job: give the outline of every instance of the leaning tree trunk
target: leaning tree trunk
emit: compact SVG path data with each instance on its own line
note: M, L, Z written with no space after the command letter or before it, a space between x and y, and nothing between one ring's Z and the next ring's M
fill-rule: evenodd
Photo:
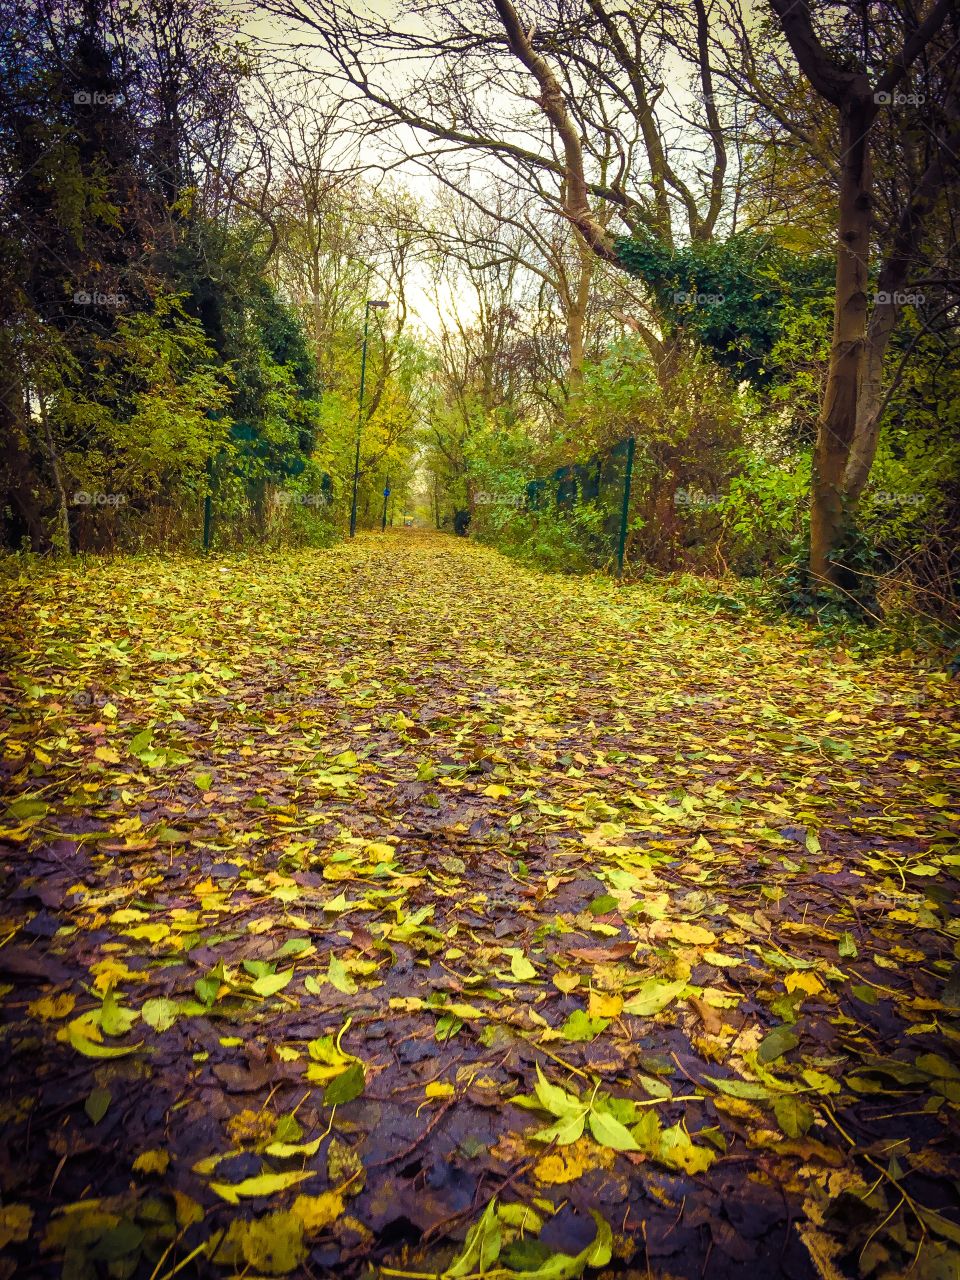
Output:
M812 482L810 569L815 578L836 583L843 572L832 557L842 543L847 516L844 481L851 447L855 438L866 348L869 238L872 206L872 178L868 134L872 116L871 100L857 94L841 108L841 173L833 340L826 389L818 427Z

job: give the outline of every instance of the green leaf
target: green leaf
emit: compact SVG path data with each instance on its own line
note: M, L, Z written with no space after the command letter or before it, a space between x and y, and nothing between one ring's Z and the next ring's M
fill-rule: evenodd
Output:
M813 1109L794 1095L785 1095L774 1100L774 1111L779 1126L788 1137L795 1139L804 1135L812 1126L815 1116Z
M28 797L22 797L9 805L5 812L4 817L18 822L31 818L37 818L45 816L49 811L49 805L40 800Z
M538 1130L532 1136L533 1140L548 1143L556 1141L557 1145L564 1146L572 1143L582 1136L586 1119L587 1109L583 1108L578 1114L566 1116L559 1120L557 1124Z
M282 973L265 975L258 978L252 983L252 990L261 997L268 997L284 989L289 983L293 976L293 969Z
M498 1218L496 1200L492 1199L488 1204L480 1220L468 1231L462 1252L443 1273L444 1280L448 1277L453 1278L482 1274L489 1269L499 1256L502 1245L502 1236L500 1223Z
M329 960L327 979L335 988L345 994L354 994L359 990L356 982L349 974L344 963L331 953Z
M194 990L198 1000L208 1008L212 1006L216 999L221 986L225 980L225 968L221 959L210 973L196 980L194 984Z
M326 1087L323 1096L323 1104L327 1106L341 1105L350 1101L361 1095L365 1086L365 1074L363 1066L360 1062L354 1062L344 1071L335 1077Z
M589 1124L591 1132L595 1140L602 1145L617 1151L640 1150L639 1146L633 1136L627 1128L612 1116L602 1111L591 1110L589 1117Z
M591 1214L597 1225L597 1233L590 1245L577 1255L555 1254L535 1269L494 1273L506 1280L579 1280L587 1267L599 1268L607 1266L612 1256L613 1238L611 1228L599 1213L591 1209Z
M309 938L305 937L292 937L287 939L276 953L277 958L282 958L292 955L298 955L310 950L312 944Z
M544 1075L538 1062L536 1066L538 1080L535 1091L537 1098L545 1110L559 1118L581 1113L583 1109L583 1105L578 1098L558 1086L551 1084Z
M99 1015L99 1024L103 1031L110 1036L117 1037L127 1034L140 1015L137 1011L126 1008L120 1004L113 989L109 989L104 995Z
M760 1062L766 1063L773 1062L798 1045L800 1041L798 1036L787 1027L781 1026L773 1029L761 1042L757 1051L757 1057Z
M932 1209L918 1207L917 1210L925 1225L932 1231L960 1246L960 1226Z
M578 1009L571 1013L559 1029L561 1035L566 1039L572 1042L590 1042L609 1025L610 1020L603 1018L591 1019L583 1009Z
M84 1105L84 1110L93 1124L98 1124L105 1115L112 1099L111 1091L106 1088L93 1088L87 1098Z
M856 958L858 954L858 949L852 934L846 930L841 936L838 946L839 957L847 959L850 958Z
M764 1085L740 1079L721 1079L706 1077L706 1080L721 1092L733 1097L742 1099L763 1100L770 1097L770 1092Z
M165 997L147 999L141 1009L140 1014L143 1020L156 1031L161 1032L167 1030L173 1025L180 1013L180 1005L175 1001Z
M641 986L635 995L625 1002L622 1012L636 1016L651 1016L660 1011L673 1001L686 989L687 983L685 979L670 981L659 979L648 979Z
M520 947L503 948L510 959L512 976L519 981L524 981L536 978L537 971L532 963L528 960Z
M279 1117L274 1132L273 1141L281 1143L292 1143L299 1142L303 1132L302 1128L294 1115L290 1113Z

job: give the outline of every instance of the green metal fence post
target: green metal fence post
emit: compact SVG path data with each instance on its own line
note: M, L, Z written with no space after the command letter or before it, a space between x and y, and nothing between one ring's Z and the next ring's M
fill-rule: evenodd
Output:
M623 496L617 554L617 579L622 580L625 549L628 525L635 441L635 437L630 437L627 442L627 449Z

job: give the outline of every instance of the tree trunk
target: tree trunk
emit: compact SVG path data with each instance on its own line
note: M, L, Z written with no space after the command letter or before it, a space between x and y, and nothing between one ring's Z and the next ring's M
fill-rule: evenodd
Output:
M43 508L38 495L40 487L28 441L9 406L12 395L5 400L0 400L0 498L5 498L10 510L6 540L10 550L18 550L23 537L29 539L30 549L38 553L47 550L49 543L45 526Z
M826 390L821 412L814 455L812 486L810 570L817 579L837 583L844 572L831 558L842 542L846 516L845 473L856 430L866 346L869 239L872 207L872 178L868 134L872 113L872 102L859 93L841 107L841 163L834 327Z
M594 256L578 232L574 231L578 261L578 268L575 291L568 304L566 320L569 351L569 385L570 399L573 404L578 404L583 392L583 371L585 356L585 327L594 273Z
M890 337L896 323L898 308L892 303L883 302L876 307L869 326L858 405L855 434L847 458L843 480L844 497L849 509L858 502L871 470L879 439L881 414L883 407L883 376L884 360Z
M844 488L848 504L857 503L869 476L879 439L880 422L884 407L883 382L883 362L901 310L901 292L907 284L924 224L936 205L946 180L943 164L943 154L955 154L960 146L960 129L953 129L942 141L899 219L891 248L879 274L877 295L867 329L867 344L855 435L846 467ZM951 113L956 116L956 100L950 102Z
M62 536L62 549L68 556L72 554L72 542L68 499L62 477L58 454L46 409L46 404L41 394L39 400L41 422L43 426L49 459L59 503L59 518Z

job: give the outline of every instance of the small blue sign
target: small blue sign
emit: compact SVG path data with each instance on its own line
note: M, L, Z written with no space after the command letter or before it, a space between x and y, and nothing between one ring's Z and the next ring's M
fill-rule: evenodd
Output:
M391 492L390 488L385 488L383 492L383 497L387 497L389 496Z

